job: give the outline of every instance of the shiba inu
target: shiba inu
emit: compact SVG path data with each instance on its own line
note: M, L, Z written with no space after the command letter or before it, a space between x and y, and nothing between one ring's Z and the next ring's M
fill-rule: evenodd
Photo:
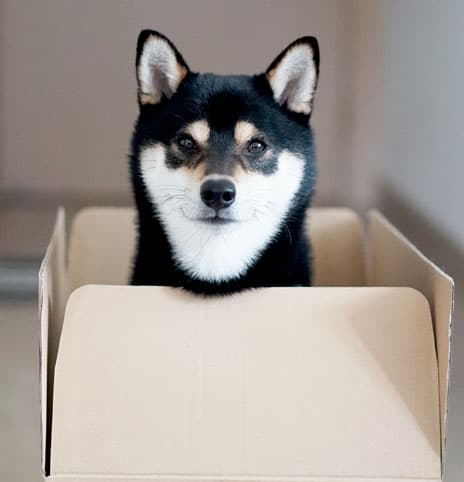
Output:
M314 189L316 173L314 137L309 123L319 72L319 47L315 37L303 37L293 42L273 61L265 72L254 76L202 74L191 71L182 56L170 40L156 31L145 30L140 33L137 44L136 71L140 112L132 137L130 161L132 183L138 214L138 241L132 277L132 284L173 286L208 295L230 293L253 287L309 285L311 279L310 248L305 229L306 213Z

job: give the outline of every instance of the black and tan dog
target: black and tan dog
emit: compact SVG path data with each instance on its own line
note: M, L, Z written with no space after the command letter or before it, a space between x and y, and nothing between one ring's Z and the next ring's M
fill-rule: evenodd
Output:
M313 136L309 123L319 71L319 53L317 40L312 37L300 38L287 47L271 64L264 74L227 76L192 73L181 55L168 39L155 31L144 30L138 38L136 65L140 111L133 135L131 154L131 174L138 214L138 243L132 280L133 284L174 286L205 294L223 294L254 287L309 285L311 280L310 249L305 232L306 211L315 185L315 150Z

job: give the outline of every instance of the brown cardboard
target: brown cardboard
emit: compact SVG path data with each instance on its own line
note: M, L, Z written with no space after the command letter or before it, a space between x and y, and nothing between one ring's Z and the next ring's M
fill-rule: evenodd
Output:
M67 291L67 279L65 271L65 216L64 209L59 208L52 235L39 271L39 291L38 295L40 344L39 345L41 419L42 471L48 472L47 464L50 440L48 435L51 429L51 421L50 416L52 408L54 367L64 314L65 295Z
M324 482L330 480L396 481L440 480L440 411L438 406L438 387L441 392L442 433L444 434L449 349L447 345L452 300L452 281L425 258L378 214L372 214L367 244L372 254L372 263L364 256L362 225L357 216L346 209L316 209L310 211L310 233L314 247L316 286L361 286L361 288L297 288L260 290L229 298L216 306L205 307L197 299L193 302L179 297L178 291L156 287L92 286L75 291L68 304L64 333L74 333L75 336L64 336L60 342L57 378L59 386L55 388L57 418L53 421L54 436L50 453L51 431L45 429L52 417L50 398L46 402L45 391L42 391L44 461L52 459L52 475L47 480L307 480ZM193 470L186 457L176 473L139 473L122 470L126 462L130 466L130 453L106 460L106 465L98 467L98 463L103 463L104 455L98 456L98 450L109 450L105 445L96 445L89 465L76 465L76 454L84 452L77 450L78 436L69 431L65 441L63 437L74 416L66 411L75 398L69 398L73 385L68 383L81 372L72 370L79 366L69 360L75 360L89 333L86 329L109 323L99 336L112 333L116 326L129 328L131 320L126 325L124 313L129 317L129 312L126 310L134 300L144 301L144 314L134 322L147 326L147 320L153 319L160 333L169 334L169 325L156 314L157 300L163 314L189 305L189 316L197 311L194 318L200 325L204 313L224 314L225 318L259 308L260 316L252 317L250 323L258 328L263 310L272 317L272 325L278 331L280 325L282 339L288 336L285 326L296 324L292 333L296 344L311 326L322 330L327 328L320 320L327 319L327 312L332 323L337 319L339 326L354 326L357 319L362 327L379 327L374 323L382 321L383 328L392 327L396 336L392 339L384 336L389 330L377 331L376 328L366 337L362 329L357 335L343 339L354 341L343 346L363 356L358 361L366 370L377 367L375 374L371 374L372 390L377 391L386 411L392 417L406 417L400 421L377 420L368 424L359 420L357 444L351 440L344 449L330 454L334 473L322 473L322 466L318 466L319 474L310 470L310 454L318 453L330 431L319 430L312 440L306 432L303 443L298 443L298 438L282 437L285 450L268 452L269 466L263 462L259 467L259 453L242 452L251 457L249 466L260 469L254 473L241 472L244 459L227 459L238 452L220 450L207 436L196 448L202 456L197 460L209 463L202 450L217 449L215 460L221 460L232 470L234 461L238 464L233 471L178 473L184 467ZM41 269L41 366L55 367L56 346L63 318L59 315L64 305L67 282L72 289L88 283L124 285L130 266L134 242L133 211L120 209L91 209L79 214L71 231L68 272L64 271L63 213L59 217L53 238ZM301 366L314 367L319 359L321 371L325 367L331 368L331 378L345 387L340 400L354 396L348 386L349 374L343 371L348 369L345 365L339 375L329 361L344 351L336 349L335 343L327 353L334 355L325 360L321 355L311 360L309 356ZM364 287L367 279L371 285L412 286L424 293L432 308L432 318L437 336L435 340L429 316L422 298L414 291L395 288L393 291ZM376 452L375 430L389 431L396 440L386 452ZM313 393L324 394L327 385L314 379L311 388L300 391L301 398L289 399L300 403ZM399 378L406 375L399 370L398 359L402 359L407 372L412 367L420 374L418 380L410 378L408 383L398 383ZM301 454L300 467L306 471L296 473L295 464L287 457L287 465L279 465L279 454ZM403 461L400 454L388 457L388 450L395 450L396 444L409 439L408 456ZM300 387L302 376L294 363L289 379L280 377L279 384L293 383ZM216 362L225 369L232 362L214 351L209 357L210 367ZM98 355L99 346L105 352L108 338L93 346L96 368L107 359ZM98 370L93 373L90 360L80 353L90 380L98 380ZM50 392L53 389L53 370L47 374L42 369L41 379ZM139 458L141 453L147 453L151 444L129 444ZM321 403L319 424L330 412L330 404ZM284 352L289 355L283 359L288 364L294 355L289 340ZM437 342L439 352L439 381L436 378L437 365L433 346ZM382 470L375 460L387 460L391 471ZM365 416L370 407L362 405L359 399L359 417ZM418 437L415 440L397 436L404 430ZM296 422L298 413L288 409L288 421ZM224 378L219 387L230 393L227 381L235 378ZM105 399L105 380L100 382L98 393ZM365 454L365 462L360 462L354 454ZM97 418L95 430L103 423L103 416ZM434 282L422 283L424 273ZM108 443L115 443L122 438L111 437ZM224 424L238 419L223 417ZM139 399L137 393L131 392L133 402ZM307 314L318 310L318 319ZM365 264L372 266L367 278ZM344 301L334 305L333 296ZM262 346L256 347L258 353L266 353ZM274 331L273 344L280 340ZM393 275L389 267L397 264ZM353 473L354 467L365 472ZM224 334L224 330L214 334L219 337ZM409 265L403 260L416 260ZM141 340L150 339L148 332ZM368 353L372 364L366 363ZM123 386L131 380L126 376ZM361 306L370 307L363 313ZM345 432L341 430L337 435L340 438ZM71 340L82 340L73 345ZM281 432L286 426L284 423L279 429ZM323 463L320 457L314 463ZM272 367L278 373L278 365Z
M167 288L86 285L73 293L68 304L56 367L52 443L52 473L172 474L172 479L184 475L258 477L278 474L286 478L307 475L330 477L342 475L364 477L394 476L440 479L438 399L438 379L429 306L422 294L409 288L316 288L255 290L238 296L207 300Z
M428 259L390 223L378 212L370 212L369 234L371 254L370 285L375 286L413 286L426 296L431 306L439 371L440 397L440 417L443 459L445 450L446 434L447 399L449 382L450 348L454 285L453 279Z

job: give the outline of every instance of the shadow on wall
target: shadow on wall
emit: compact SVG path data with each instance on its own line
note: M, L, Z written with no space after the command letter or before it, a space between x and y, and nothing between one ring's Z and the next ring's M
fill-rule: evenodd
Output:
M420 250L424 252L449 274L455 278L455 280L462 279L464 275L464 249L450 239L436 226L430 220L426 215L420 212L409 202L405 198L393 185L383 182L376 185L377 199L376 204L379 210L383 212Z

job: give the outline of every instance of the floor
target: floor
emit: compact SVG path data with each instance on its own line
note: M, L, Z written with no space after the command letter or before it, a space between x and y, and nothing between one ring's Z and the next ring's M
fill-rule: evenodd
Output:
M4 482L38 482L40 478L39 394L38 375L38 331L36 303L32 300L6 300L0 301L0 355L1 359L0 368L0 480Z

